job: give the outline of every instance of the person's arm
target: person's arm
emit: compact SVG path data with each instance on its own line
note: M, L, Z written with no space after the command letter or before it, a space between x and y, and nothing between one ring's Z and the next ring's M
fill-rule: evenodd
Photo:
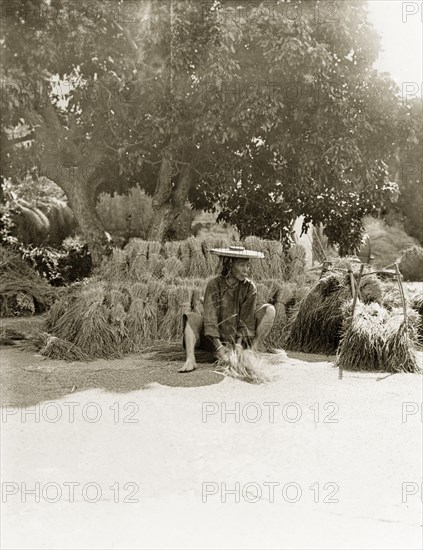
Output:
M240 315L238 331L238 339L251 339L255 337L255 315L257 304L257 290L255 284L250 281L247 293L240 308Z

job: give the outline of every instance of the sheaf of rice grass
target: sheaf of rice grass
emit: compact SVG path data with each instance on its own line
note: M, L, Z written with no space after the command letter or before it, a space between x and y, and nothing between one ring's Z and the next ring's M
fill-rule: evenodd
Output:
M140 253L132 258L130 265L128 274L130 279L134 281L140 281L145 280L146 276L150 275L149 266L149 262L146 255Z
M164 260L163 273L163 278L165 279L172 280L182 275L184 271L184 267L181 261L176 257L169 257Z
M35 337L39 346L39 353L42 355L51 359L55 359L69 361L82 361L89 362L91 359L84 351L74 344L63 339L49 334L45 332L39 332Z
M198 277L202 278L208 276L208 264L202 248L201 241L192 236L187 239L187 244L189 248L190 252L190 263L189 276L194 277Z
M179 256L180 241L168 241L164 243L163 242L162 252L165 258L165 259L174 258L178 258Z
M148 241L148 252L147 256L149 260L152 255L160 255L162 250L162 243L155 241Z
M418 317L419 321L418 330L418 341L420 345L423 345L423 295L422 294L414 296L411 300L410 304L413 309L416 313Z
M316 282L309 292L296 306L292 316L287 325L286 330L285 347L290 350L311 353L331 354L335 353L340 341L344 316L342 306L352 298L352 292L349 274L342 272L331 272ZM366 303L374 301L378 302L381 298L381 291L380 282L373 274L362 278L360 289L362 300Z
M219 359L217 363L217 367L222 370L223 374L242 381L253 384L260 384L268 382L270 379L264 372L263 368L265 364L264 358L257 353L249 349L242 349L237 347L228 350L223 359Z
M420 372L416 357L415 349L416 335L415 322L410 320L406 323L402 310L398 309L391 312L377 303L364 304L358 301L353 320L351 316L351 307L347 306L350 316L345 319L342 337L338 351L335 366L348 370L371 371L377 371L395 373L401 372L416 373Z
M163 270L165 266L165 259L160 254L154 253L149 253L148 264L148 271L153 277L162 278L163 276Z

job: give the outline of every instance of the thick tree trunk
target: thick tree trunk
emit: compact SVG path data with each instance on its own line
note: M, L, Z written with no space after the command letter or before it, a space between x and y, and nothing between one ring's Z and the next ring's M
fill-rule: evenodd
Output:
M181 166L178 176L176 184L172 187L172 163L168 158L164 158L162 162L158 177L155 193L153 199L153 207L154 213L152 222L149 233L149 240L160 241L162 242L170 238L183 238L187 232L187 225L190 224L190 218L186 214L185 209L188 193L192 182L191 175L191 169L188 163Z
M40 152L40 174L49 176L66 194L78 225L84 239L87 243L92 259L94 268L101 263L102 258L112 251L103 225L97 214L95 207L95 192L97 184L92 177L92 167L100 166L104 153L103 147L94 142L77 147L72 140L72 133L61 124L56 111L51 103L47 102L39 110L39 114L44 124L39 124L39 119L33 121L38 124L37 131L38 142L42 145Z
M71 189L66 191L69 201L77 223L84 238L87 243L93 262L93 266L99 266L103 258L111 252L110 244L103 225L95 209L94 197L87 182L83 181L75 181Z

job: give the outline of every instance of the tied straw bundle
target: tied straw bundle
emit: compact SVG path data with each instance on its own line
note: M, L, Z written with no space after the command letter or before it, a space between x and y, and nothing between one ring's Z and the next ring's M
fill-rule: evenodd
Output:
M344 324L343 333L335 364L339 369L339 378L342 379L344 369L388 372L393 373L403 372L412 373L420 372L415 353L415 346L417 335L414 318L409 315L403 290L400 271L397 264L395 264L397 281L402 300L402 310L394 309L390 312L384 307L376 303L365 305L358 300L358 289L363 270L361 266L350 313ZM414 323L410 324L411 319Z
M223 374L252 384L261 384L270 381L270 378L263 373L264 359L259 354L249 349L243 349L239 346L236 346L228 350L223 359L219 359L216 366L221 369Z

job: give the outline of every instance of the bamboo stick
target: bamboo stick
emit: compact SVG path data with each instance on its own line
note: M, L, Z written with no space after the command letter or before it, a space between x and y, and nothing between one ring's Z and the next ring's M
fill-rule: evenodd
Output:
M408 318L406 304L405 296L402 281L402 277L397 263L395 263L395 267L397 278L399 288L400 292L403 309L404 319L406 329L408 329Z

